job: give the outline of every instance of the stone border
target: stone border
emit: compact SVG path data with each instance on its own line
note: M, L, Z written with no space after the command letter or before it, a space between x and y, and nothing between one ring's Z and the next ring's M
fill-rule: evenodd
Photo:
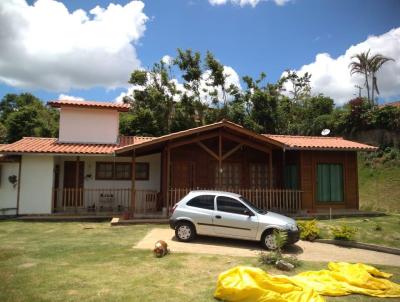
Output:
M156 219L145 219L147 218L141 219L134 219L124 220L117 217L113 217L110 223L111 226L132 225L139 224L167 224L169 223L169 219L160 219L162 218Z
M340 246L352 248L356 248L368 250L386 253L400 255L400 249L396 248L389 247L363 243L359 242L351 241L340 240L324 239L316 239L315 242L330 244L332 244Z

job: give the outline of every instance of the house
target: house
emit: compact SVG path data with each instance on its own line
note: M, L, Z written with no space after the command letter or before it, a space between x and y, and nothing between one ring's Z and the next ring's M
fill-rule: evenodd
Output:
M119 113L130 110L127 104L62 100L49 102L49 105L60 110L59 138L25 137L13 143L0 146L0 166L1 170L0 189L0 207L6 214L97 213L124 212L129 211L139 215L168 212L179 199L192 189L221 189L240 193L252 201L258 206L283 212L314 211L330 208L358 209L357 151L374 151L375 147L335 137L319 137L258 134L226 120L212 124L157 137L120 136L118 132L119 124Z

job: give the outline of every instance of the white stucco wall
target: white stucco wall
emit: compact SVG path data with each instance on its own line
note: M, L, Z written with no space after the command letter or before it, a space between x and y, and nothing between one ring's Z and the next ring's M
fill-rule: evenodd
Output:
M9 163L5 162L0 164L0 205L0 215L4 214L7 215L15 215L17 210L10 210L2 212L1 209L8 208L16 208L17 204L17 186L14 187L8 180L9 176L16 175L18 178L18 173L19 163L15 162L11 162Z
M52 197L53 177L54 159L52 156L32 155L23 155L22 158L21 174L20 181L21 181L19 211L20 214L50 214L52 210Z
M119 129L119 112L115 110L99 109L89 109L62 107L60 114L60 118L59 141L64 142L100 143L111 143L113 144L117 142Z

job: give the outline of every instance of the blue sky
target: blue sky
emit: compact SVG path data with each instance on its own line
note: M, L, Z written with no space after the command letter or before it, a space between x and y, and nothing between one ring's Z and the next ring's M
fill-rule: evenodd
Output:
M232 67L240 77L246 75L256 76L263 70L270 81L276 81L287 68L301 70L303 66L315 62L317 54L328 53L333 60L344 54L352 46L366 41L369 36L383 36L391 30L400 27L400 1L394 0L341 1L301 0L290 1L281 6L272 1L261 1L254 8L250 5L242 6L236 4L212 5L206 0L154 0L143 1L145 5L142 11L148 18L142 33L133 43L141 67L149 67L165 55L174 56L177 48L189 48L200 51L203 55L209 49L225 65ZM50 88L42 84L19 84L13 85L12 81L1 81L2 73L0 63L0 98L7 93L16 93L28 90L46 101L57 98L62 94L97 100L113 100L127 89L122 83L111 89L101 82L88 83L85 87ZM88 12L96 6L107 8L110 2L126 5L131 1L102 1L86 0L84 1L62 1L70 13L78 9ZM391 86L399 85L385 82L382 86L391 92L384 95L383 101L399 98L400 92ZM400 47L396 48L396 42L400 45L399 35L394 35L393 48L388 50L388 55L400 56ZM48 67L38 64L36 73L46 72ZM349 93L349 87L338 99L345 98ZM316 91L320 87L322 92L328 93L316 83ZM127 81L130 73L125 70ZM35 1L28 1L28 5L32 5ZM56 73L53 81L57 81ZM337 89L333 87L328 92Z

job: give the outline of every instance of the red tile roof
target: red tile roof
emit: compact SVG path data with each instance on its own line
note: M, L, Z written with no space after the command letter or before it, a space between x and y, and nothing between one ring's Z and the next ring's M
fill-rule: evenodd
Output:
M54 100L56 101L51 101L47 104L55 108L66 107L85 107L101 109L113 109L117 110L121 112L125 112L129 111L130 105L128 104L113 103L109 102L87 101L67 100Z
M112 154L115 149L131 144L135 144L154 139L151 137L125 136L121 136L119 144L94 144L72 143L60 143L57 138L24 137L24 138L11 144L0 146L0 152L7 153L50 153L73 154Z
M400 101L396 101L394 102L386 103L379 105L379 107L383 108L381 107L391 106L396 107L400 107Z
M287 149L291 149L295 150L302 149L332 150L347 150L372 151L377 149L377 147L372 146L348 140L341 137L330 137L308 136L277 135L265 134L263 135L267 137L285 144Z

